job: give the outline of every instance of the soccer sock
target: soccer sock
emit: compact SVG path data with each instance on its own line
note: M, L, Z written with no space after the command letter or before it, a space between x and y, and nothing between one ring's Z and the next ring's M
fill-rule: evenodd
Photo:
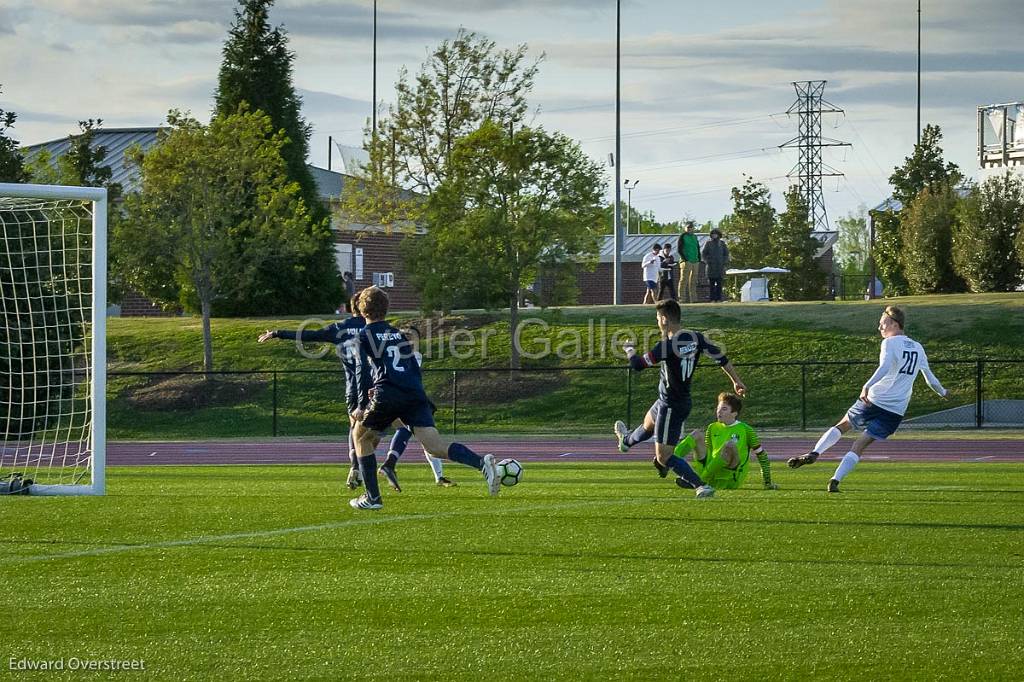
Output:
M671 456L666 463L676 475L684 480L693 488L698 488L704 485L704 481L700 477L685 460L675 456Z
M377 462L375 454L373 453L364 457L359 457L358 460L360 471L366 490L368 497L372 500L379 500L381 497L377 477Z
M770 461L767 453L762 451L756 454L762 473L764 485L769 486L771 485L771 472Z
M642 423L630 434L623 439L624 444L628 447L631 447L652 437L654 431L647 431Z
M859 461L859 456L855 453L850 451L843 457L832 478L840 481L852 471Z
M822 454L826 451L841 439L842 435L838 428L832 427L822 435L814 446L813 451L819 454Z
M464 445L457 443L453 443L448 447L447 456L449 460L470 466L478 470L482 470L483 466L483 458Z
M678 443L674 450L674 455L683 459L691 450L693 450L696 444L695 441L691 435L687 435L683 440Z
M435 482L440 480L443 476L443 461L426 453L424 453L428 463L433 471Z
M351 467L358 469L358 464L356 451L354 437L354 429L350 428L349 431L348 436L349 456Z
M396 459L400 458L404 452L412 435L412 431L404 427L400 427L395 431L388 450L388 455L394 454Z

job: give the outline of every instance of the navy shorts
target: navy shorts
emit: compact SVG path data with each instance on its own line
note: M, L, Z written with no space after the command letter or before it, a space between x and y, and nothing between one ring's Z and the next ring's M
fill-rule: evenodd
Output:
M903 418L901 415L895 413L858 399L847 412L846 416L849 422L858 430L862 430L877 440L885 440L897 430Z
M685 422L691 410L691 403L669 403L659 398L651 407L648 413L655 422L655 439L657 443L674 447L682 438L682 434L685 428Z
M370 400L363 421L365 427L375 431L382 432L386 430L397 420L414 430L418 427L435 427L433 413L436 409L429 399L414 396L411 398L382 396L378 390Z
M657 282L656 282L652 280L645 280L645 283L648 290L655 291L657 288Z

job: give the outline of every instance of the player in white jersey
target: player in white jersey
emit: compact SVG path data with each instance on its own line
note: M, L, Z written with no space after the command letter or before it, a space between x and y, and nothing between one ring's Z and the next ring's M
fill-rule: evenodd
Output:
M945 399L949 394L930 370L925 352L921 344L906 336L904 330L905 314L899 307L887 306L879 322L878 329L883 339L880 352L879 367L864 385L858 399L841 421L822 435L811 452L788 460L788 467L796 468L813 462L852 428L863 430L848 453L844 456L828 484L827 492L839 492L839 482L854 469L866 447L875 440L884 440L896 431L907 409L918 372L922 373L930 388Z

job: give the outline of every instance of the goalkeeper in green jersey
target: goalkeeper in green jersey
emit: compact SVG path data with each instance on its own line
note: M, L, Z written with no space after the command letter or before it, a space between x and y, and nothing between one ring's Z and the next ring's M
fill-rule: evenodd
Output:
M723 392L719 394L716 411L717 421L708 426L704 434L698 428L679 443L674 450L675 457L684 458L689 452L694 451L693 468L707 485L713 488L735 489L743 486L748 470L750 453L756 456L761 469L764 489L778 489L778 485L772 482L769 458L762 448L756 432L747 424L737 419L742 407L742 400L735 394ZM677 481L683 487L689 487L689 483Z

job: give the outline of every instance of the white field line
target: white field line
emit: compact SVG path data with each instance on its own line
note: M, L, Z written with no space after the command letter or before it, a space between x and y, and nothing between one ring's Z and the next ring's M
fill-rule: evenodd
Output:
M247 532L138 544L128 544L74 551L27 556L17 556L0 559L0 564L19 564L52 560L111 555L129 552L212 544L259 538L267 538L307 532L317 532L349 527L381 525L409 521L422 521L467 516L475 516L569 509L586 507L637 503L637 498L626 499L528 506L477 511L457 511L389 516L377 514L371 517L357 518L322 524ZM670 500L646 500L650 502Z

